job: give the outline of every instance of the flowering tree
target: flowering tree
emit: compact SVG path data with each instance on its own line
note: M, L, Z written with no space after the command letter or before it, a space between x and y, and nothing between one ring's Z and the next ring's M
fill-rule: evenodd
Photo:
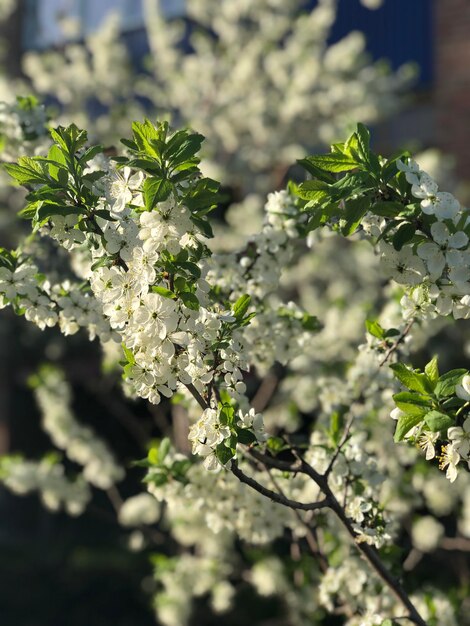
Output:
M24 56L23 68L37 94L56 97L63 109L61 123L75 122L92 129L98 141L114 142L127 130L128 120L143 115L143 107L157 117L170 114L178 124L189 124L207 136L204 168L235 189L239 199L254 191L265 193L278 186L291 163L313 145L324 144L337 138L357 119L372 122L396 109L399 91L409 83L410 73L406 68L392 75L383 63L370 63L366 53L364 36L355 31L334 44L327 44L337 11L337 0L322 0L312 9L302 0L260 0L256 2L190 0L185 3L185 20L175 19L169 21L157 0L144 2L145 30L151 47L144 74L131 66L126 47L119 39L120 26L118 16L114 15L96 32L85 38L85 45L70 42L63 50L40 53L30 52ZM97 100L102 112L89 121L87 111Z
M454 605L438 589L422 588L390 573L400 560L390 549L422 491L432 511L444 510L415 478L417 468L435 481L434 458L452 485L469 458L470 374L463 368L441 374L435 357L420 371L399 361L408 357L414 335L434 333L430 319L469 317L468 213L451 194L439 191L435 182L405 153L388 160L370 151L368 131L361 124L345 143L335 143L330 154L300 160L311 178L267 197L264 227L233 253L212 253L209 243L213 234L209 214L219 201L218 183L200 174L198 154L203 136L147 121L134 124L123 154L108 157L101 146L87 146L87 133L73 125L50 130L52 142L46 156L23 156L5 168L29 192L21 216L31 221L34 237L14 251L1 250L0 289L3 304L43 329L57 325L66 336L85 328L91 339L98 338L108 353L119 351L125 392L157 406L169 398L186 422L191 454L180 441L147 439L148 455L139 461L146 488L123 503L116 486L126 471L104 440L74 417L69 387L58 370L44 367L31 381L43 414L43 426L53 442L81 471L74 478L55 457L35 461L12 455L0 461L3 484L20 494L38 490L46 506L76 515L86 510L94 487L108 492L122 527L137 527L157 548L167 541L164 531L189 550L154 556L155 574L159 586L155 601L158 620L169 625L187 622L193 597L210 594L214 612L229 611L244 578L262 595L282 594L284 619L293 624L324 623L336 614L338 625L457 624ZM366 321L367 337L346 369L326 355L331 374L316 382L315 343L323 322L296 304L279 300L279 284L304 237L315 248L321 230L359 239L376 247L388 283L377 302L384 310ZM48 238L67 251L75 277L59 283L40 270L35 258ZM444 540L444 527L428 515L413 530L415 548L423 555ZM462 534L468 533L468 473L462 472L448 508L463 502ZM281 413L289 410L284 398L289 392L298 413L290 423ZM282 559L274 541L289 545L290 557ZM312 407L304 386L318 393L320 403ZM388 424L390 412L397 421L394 444ZM424 463L404 440L425 450ZM276 362L283 367L274 382L268 376ZM311 424L302 419L299 411L310 412ZM254 544L260 551L252 557L246 548ZM239 552L235 540L247 547Z

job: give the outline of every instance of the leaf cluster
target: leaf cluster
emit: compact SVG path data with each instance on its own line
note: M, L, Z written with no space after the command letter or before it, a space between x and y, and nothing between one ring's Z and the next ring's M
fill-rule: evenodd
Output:
M419 427L419 431L426 430L438 433L442 436L449 427L459 424L462 417L462 412L466 405L466 401L456 396L455 391L456 387L468 372L466 369L455 369L440 375L436 356L426 366L423 372L417 369L412 369L401 363L397 363L390 366L395 376L408 391L399 392L393 396L396 406L403 412L398 421L395 433L395 441L402 441L412 428Z

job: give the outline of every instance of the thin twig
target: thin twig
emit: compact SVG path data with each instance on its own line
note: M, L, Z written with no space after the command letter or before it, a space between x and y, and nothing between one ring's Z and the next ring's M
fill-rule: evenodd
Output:
M415 322L415 318L412 318L408 323L404 329L392 345L386 352L383 358L379 363L379 367L382 367L388 360L392 354L396 351L398 347L403 341L409 333L412 327Z
M342 449L348 440L350 431L354 420L354 416L355 415L351 414L348 419L348 420L344 429L343 436L338 444L336 449L324 474L325 478L327 478L331 472L336 461Z

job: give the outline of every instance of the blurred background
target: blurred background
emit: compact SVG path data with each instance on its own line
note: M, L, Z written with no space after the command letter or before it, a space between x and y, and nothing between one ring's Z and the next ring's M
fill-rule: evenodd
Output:
M204 166L209 174L221 180L228 199L218 214L221 247L233 248L247 229L256 230L266 192L284 187L287 175L296 176L295 159L338 139L359 120L372 126L374 148L385 155L403 147L422 154L419 161L463 201L470 196L470 3L466 0L364 0L259 2L259 9L250 9L250 1L226 0L161 0L1 0L0 5L1 68L0 97L18 116L18 128L11 130L0 115L3 161L13 160L21 151L22 113L14 98L33 94L45 107L28 139L32 151L40 151L46 120L63 123L71 120L89 129L90 138L115 147L134 119L169 115L175 124L189 124L207 136ZM117 526L109 494L97 491L87 513L77 518L45 510L35 494L19 498L0 486L0 625L5 626L136 626L155 624L151 595L156 590L149 555L153 549L129 550L130 535ZM61 365L73 390L73 411L105 438L124 466L145 455L147 440L171 430L171 407L151 407L124 399L113 364L104 366L101 348L80 333L66 340L56 329L41 332L5 309L0 312L0 454L21 453L36 460L52 448L42 429L40 412L26 382L44 360ZM24 232L14 216L24 199L20 191L8 187L3 171L0 180L0 246L14 247ZM225 624L261 623L279 610L273 600L250 603L250 590L241 589L247 600L237 612L224 617ZM209 626L220 621L201 600L190 623ZM132 467L120 489L122 497L134 494L142 472ZM68 276L60 251L51 260L43 260L49 273ZM469 365L463 344L456 336L453 358L461 368ZM364 314L356 324L360 341ZM254 49L253 40L266 44ZM162 553L173 548L161 545Z

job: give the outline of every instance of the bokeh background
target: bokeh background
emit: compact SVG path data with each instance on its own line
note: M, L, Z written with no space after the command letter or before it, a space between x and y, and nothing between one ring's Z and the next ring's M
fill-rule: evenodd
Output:
M285 82L277 86L241 64L240 59L263 59L266 53L249 51L249 42L262 36L255 30L246 34L237 53L222 55L216 48L196 65L183 65L197 53L198 28L214 40L213 24L204 21L217 10L217 1L163 0L157 21L152 12L152 0L2 0L0 7L1 66L0 99L12 103L16 95L35 94L45 106L50 120L75 121L88 127L92 138L114 147L133 119L170 113L175 124L189 123L208 136L206 170L221 178L228 201L218 212L222 245L232 246L247 228L257 228L263 193L283 186L288 175L297 175L289 165L309 149L319 149L343 135L359 118L372 126L374 148L385 154L404 147L423 154L421 162L464 201L470 196L470 3L466 0L338 0L303 40L298 32L299 49L292 47L293 59L316 59L303 69L307 84L315 72L319 75L302 102L287 99L282 110L263 109L258 119L253 95L258 89L290 93L290 68L287 64ZM77 519L43 509L36 495L19 498L0 486L0 625L5 626L147 626L155 623L150 597L155 588L149 549L129 550L130 537L116 523L109 497L97 492L87 513ZM26 382L45 359L61 365L74 390L74 410L83 421L91 424L107 439L118 457L126 464L145 455L145 442L171 428L169 407L148 408L141 403L128 403L118 388L119 375L103 367L100 348L79 334L65 340L57 330L38 331L8 310L0 311L0 455L20 451L27 457L38 458L52 447L40 426L40 414ZM275 600L254 601L249 587L241 588L237 611L223 617L225 624L280 624L269 620L280 611ZM14 246L23 232L14 215L23 200L20 192L8 188L2 172L0 195L0 246ZM436 335L430 348L451 345L444 358L450 366L469 366L465 332ZM202 598L194 609L191 624L206 626L220 622ZM132 495L142 474L131 467L120 494ZM470 577L470 566L465 555L454 555L457 576ZM293 7L292 26L300 10L309 12L317 2L285 2ZM279 144L299 126L299 132L281 158ZM228 95L223 103L209 89L222 72L220 91ZM304 298L312 300L328 290L327 285L316 285ZM236 126L244 116L253 115L258 127ZM49 269L58 270L62 262L59 255ZM363 316L358 316L357 328L363 328ZM225 26L238 16L225 16ZM353 287L357 276L346 277ZM176 63L169 51L178 50ZM328 48L337 51L327 58Z

